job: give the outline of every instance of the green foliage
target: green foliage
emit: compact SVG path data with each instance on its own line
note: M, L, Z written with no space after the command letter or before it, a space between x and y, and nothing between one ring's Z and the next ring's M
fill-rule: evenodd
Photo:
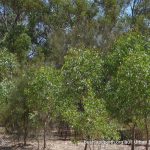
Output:
M25 33L23 33L19 35L16 39L14 43L15 54L16 52L17 54L19 59L23 59L27 58L28 52L29 54L29 49L31 45L31 38Z
M7 51L9 50L4 49L0 49L0 81L1 81L6 78L6 79L10 79L14 76L12 75L16 75L18 73L18 69L19 65L17 61L16 56L9 52Z
M65 58L65 63L62 69L62 71L61 73L63 78L62 80L66 87L68 87L67 89L69 93L74 93L76 98L80 97L82 94L82 96L86 95L86 94L88 90L87 84L86 84L88 79L92 84L93 87L96 81L97 75L98 77L101 71L101 67L102 61L100 57L97 52L89 50L79 49L71 49L68 54Z
M1 82L0 83L0 98L2 103L7 101L8 97L9 99L10 94L13 89L15 85L13 84L15 83L6 79L5 79Z
M127 124L130 123L137 123L140 118L148 117L149 115L149 89L150 89L149 84L149 70L150 48L150 42L143 36L134 32L132 32L120 37L115 43L112 49L112 51L105 60L104 66L104 70L103 75L104 79L102 80L103 86L104 99L106 100L107 108L111 113L112 116L118 118L118 120Z
M34 129L42 127L45 121L49 121L54 118L53 117L55 112L54 98L53 93L55 90L56 86L56 82L55 69L54 69L50 67L40 67L39 69L35 69L31 68L21 76L19 80L15 83L14 88L12 88L9 87L10 85L11 87L11 84L7 85L8 87L7 87L6 86L3 82L1 84L2 90L0 91L2 95L6 100L7 97L7 102L5 99L5 105L1 105L5 107L3 121L4 122L6 127L9 132L17 131L18 134L23 134L27 128L28 131L33 128ZM9 95L5 96L7 95L9 91L7 90L11 90L10 91ZM9 89L5 89L8 88L11 88Z
M141 118L145 116L149 116L150 114L150 97L149 93L150 87L149 83L150 81L150 55L149 55L144 52L131 52L128 56L124 58L123 63L118 70L116 77L113 77L111 81L109 82L107 86L108 100L109 107L113 113L114 114L119 117L120 120L132 122L136 122L137 118Z
M6 106L7 106L5 110L5 115L3 119L3 121L8 132L13 133L15 131L17 131L18 134L23 134L24 130L24 123L27 122L28 122L28 117L26 119L26 116L28 116L29 111L27 104L27 100L26 96L24 92L24 89L27 85L27 80L21 76L14 84L14 88L11 91L7 100Z
M42 67L37 70L35 68L34 71L32 70L31 69L28 75L29 76L28 81L28 85L26 89L25 87L25 92L28 98L28 105L31 111L38 111L38 113L46 113L52 110L53 108L53 93L55 85L55 72L53 68L49 67Z
M0 119L0 123L4 123L5 118L6 114L7 111L9 106L8 105L8 99L10 98L11 94L11 93L14 89L15 88L15 84L14 77L17 77L19 74L19 65L18 63L15 55L11 53L6 49L0 49L0 113L1 115Z
M29 51L31 48L31 38L27 33L27 29L22 25L18 25L16 26L12 29L11 29L9 33L5 34L5 38L2 41L3 46L5 46L9 52L10 52L16 55L17 57L18 62L23 64L27 59L28 53L29 55Z
M6 115L6 109L7 111L9 106L8 105L8 100L11 95L11 93L14 89L15 87L15 83L7 79L5 79L1 82L0 83L0 123L1 123L6 119L4 119Z
M144 51L149 54L150 54L150 50L149 52L150 47L150 43L145 37L140 34L135 32L130 32L132 33L127 33L123 36L122 36L117 40L116 41L114 45L111 50L110 54L109 55L106 59L108 59L104 62L106 63L104 67L105 67L106 73L108 73L110 75L115 75L119 66L122 65L123 59L125 57L131 52L140 51Z
M138 52L142 51L149 55L150 53L149 49L150 47L150 43L147 38L139 33L135 32L128 32L130 33L126 33L118 38L114 43L110 49L109 53L105 56L103 57L102 66L101 72L100 70L96 79L95 78L96 82L94 85L94 89L98 97L103 97L105 100L105 95L109 94L105 91L105 87L110 80L111 82L112 77L115 77L117 73L118 70L123 63L124 58L128 56L131 52Z
M114 140L119 138L119 136L117 132L117 127L115 122L109 118L109 116L105 107L105 104L103 100L101 99L96 99L93 92L89 86L89 91L87 95L87 96L82 98L83 109L85 109L82 112L78 110L74 103L69 103L69 105L67 99L62 106L63 106L63 110L62 114L64 119L70 124L73 129L77 131L81 134L82 134L84 138L95 139L114 139Z
M58 100L58 108L61 114L65 121L69 123L73 128L81 133L87 138L98 138L102 137L111 138L117 138L117 134L115 130L115 126L112 121L109 117L107 113L103 99L98 99L96 98L92 88L96 82L95 80L100 73L101 69L101 64L102 60L101 59L96 52L88 50L79 49L72 49L68 54L65 59L66 60L64 65L61 71L62 84L61 86L60 97ZM110 123L112 123L112 126L110 126Z

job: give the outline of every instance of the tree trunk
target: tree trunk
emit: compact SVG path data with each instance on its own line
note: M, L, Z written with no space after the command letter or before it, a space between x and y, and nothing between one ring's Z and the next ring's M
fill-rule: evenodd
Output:
M37 142L37 148L38 146L37 150L41 149L40 148L39 142L39 138L38 131L39 131L38 126L35 131L35 135L36 135L35 139Z
M87 149L88 144L86 142L85 145L84 150L88 150Z
M39 138L37 137L38 149L39 150L40 146L39 148Z
M24 145L28 144L27 143L28 129L28 112L25 112L24 117Z
M147 118L145 118L145 124L146 136L146 142L147 140L146 146L146 150L148 150L149 144L149 134L147 122Z
M135 124L132 129L132 137L131 150L134 150L135 146Z
M44 150L46 147L46 120L44 123L44 130L42 131L44 131L43 135L44 145Z
M27 129L27 125L25 125L24 130L24 145L28 144L27 143L26 140L27 142L27 131L28 133ZM26 124L26 123L25 122L25 124Z
M93 150L95 149L95 146L93 141Z

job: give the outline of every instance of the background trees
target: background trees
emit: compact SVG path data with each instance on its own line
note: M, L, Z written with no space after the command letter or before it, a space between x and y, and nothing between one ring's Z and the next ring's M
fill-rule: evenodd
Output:
M45 59L49 62L53 62L57 65L62 65L64 62L64 58L66 51L72 47L79 47L84 45L87 48L98 48L100 52L106 53L109 49L112 43L117 37L123 33L133 30L139 31L143 34L149 34L149 1L145 0L144 1L132 0L125 1L121 0L119 1L113 0L112 2L105 0L106 1L100 0L91 1L83 0L76 0L78 1L69 0L64 2L55 0L49 1L38 1L20 1L16 0L12 1L8 0L9 1L0 0L0 25L1 35L0 37L1 45L5 46L9 51L17 53L20 55L24 55L26 50L30 51L30 55L36 57L40 58L41 54L45 56ZM18 40L25 41L20 45L27 45L22 47L17 44Z

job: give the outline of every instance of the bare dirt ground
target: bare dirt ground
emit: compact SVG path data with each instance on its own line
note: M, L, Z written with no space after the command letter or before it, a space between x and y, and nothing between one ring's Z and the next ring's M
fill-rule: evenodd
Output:
M43 141L41 138L39 141L39 145L38 142L36 140L32 140L32 139L27 141L27 146L23 146L22 142L15 141L10 135L6 135L4 132L0 132L0 150L43 150ZM58 140L48 140L48 138L46 144L47 148L44 150L84 150L85 143L84 141L77 143L79 144L75 144L71 141L67 140L68 141ZM117 144L103 144L97 143L93 146L92 142L91 144L88 144L87 150L129 150L131 149L129 145ZM136 146L135 150L145 150L145 147L143 146ZM150 148L148 149L150 150Z
M0 150L38 150L38 145L37 141L31 140L29 140L27 146L23 146L23 144L15 141L10 138L10 136L6 135L0 135ZM78 144L74 144L74 143L70 141L54 140L47 140L47 148L44 150L84 150L85 143L83 142L79 142ZM101 144L96 144L93 146L92 144L88 146L88 150L129 150L131 149L130 146L126 145L109 144L105 144L99 145ZM139 146L134 149L136 150L145 150L145 147L143 146ZM41 139L39 145L39 150L42 150L43 148L43 142Z

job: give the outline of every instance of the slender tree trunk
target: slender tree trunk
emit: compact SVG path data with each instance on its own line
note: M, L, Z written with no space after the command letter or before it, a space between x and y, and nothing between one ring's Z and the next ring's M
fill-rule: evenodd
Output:
M26 140L27 142L27 138L28 130L27 132L28 128L27 130L27 124L25 122L24 133L24 145L28 144L27 143Z
M132 139L131 150L134 150L135 146L135 124L132 129Z
M85 145L84 150L88 150L87 149L88 144L86 142Z
M95 149L95 146L93 141L93 150Z
M28 129L28 112L25 112L24 115L24 145L28 144L27 143Z
M39 138L37 137L38 149L39 150Z
M38 127L35 132L36 132L36 139L38 146L37 150L39 150L40 146L39 148L39 141L38 130L39 132Z
M44 150L46 147L46 120L44 123L44 130L42 131L44 131L43 135L44 145Z
M146 136L146 142L147 140L146 146L146 150L148 150L149 144L149 133L148 129L147 118L145 118L145 124Z

